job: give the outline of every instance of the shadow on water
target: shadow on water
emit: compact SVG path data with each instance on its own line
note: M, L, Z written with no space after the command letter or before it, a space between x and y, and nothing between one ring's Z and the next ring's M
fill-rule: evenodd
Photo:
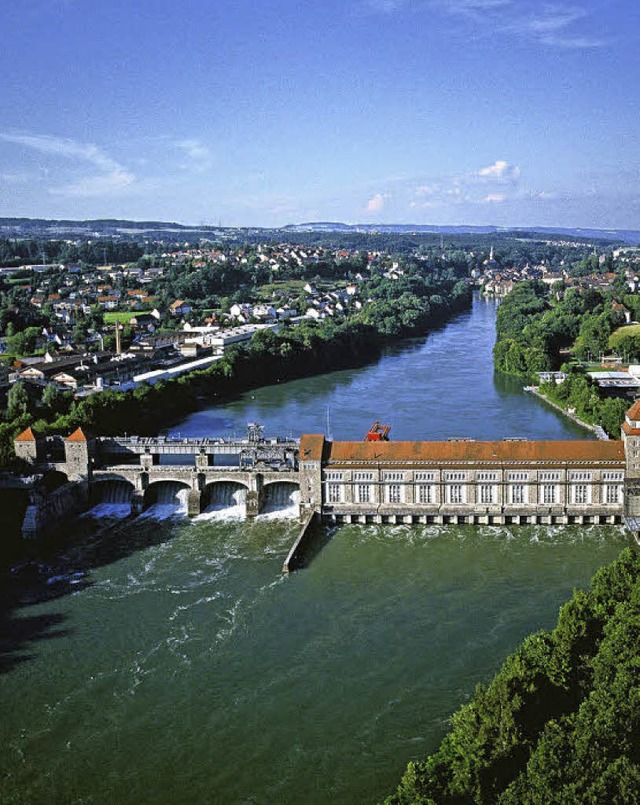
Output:
M29 608L40 606L76 593L93 585L91 574L94 569L114 563L131 555L172 539L176 532L170 527L160 527L152 520L140 520L140 525L132 530L130 517L123 520L97 520L81 517L69 522L56 533L45 539L24 541L20 536L20 518L16 515L18 510L2 491L0 495L0 508L4 514L14 512L0 518L3 540L0 549L0 673L4 673L32 658L29 647L39 640L50 640L70 635L70 630L64 627L66 617L65 613L27 614Z
M308 529L303 550L298 554L294 563L290 568L292 572L297 572L306 569L316 558L331 541L339 529L339 526L331 526L314 519Z

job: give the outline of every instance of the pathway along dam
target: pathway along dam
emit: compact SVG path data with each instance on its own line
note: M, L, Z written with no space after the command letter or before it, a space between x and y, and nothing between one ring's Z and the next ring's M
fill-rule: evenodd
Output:
M113 482L91 513L74 522L67 547L2 577L4 627L0 655L0 799L5 802L167 803L171 802L372 803L393 790L407 762L434 749L446 728L446 720L528 632L554 624L558 606L602 564L613 559L630 538L616 525L527 525L347 524L331 528L321 551L303 572L284 577L279 570L299 528L296 520L270 520L270 508L287 504L283 488L254 520L219 520L216 508L246 507L246 494L227 478L206 501L199 517L175 516L189 504L169 487L160 487L142 515L132 520L116 516L132 504L125 487ZM473 309L426 339L397 346L368 367L256 390L229 404L193 415L168 435L183 439L243 432L247 421L262 421L269 433L326 433L327 407L333 439L359 441L374 418L392 423L394 440L446 440L450 435L497 441L506 435L571 441L591 437L492 372L495 307L478 299Z

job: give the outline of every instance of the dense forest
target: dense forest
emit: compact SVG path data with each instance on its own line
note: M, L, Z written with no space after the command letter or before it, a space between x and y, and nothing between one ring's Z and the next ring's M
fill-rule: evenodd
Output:
M627 308L635 320L640 316L640 296L629 293L623 277L619 275L610 291L604 292L594 288L566 288L562 282L551 289L541 282L521 282L502 302L497 315L497 335L494 356L496 368L503 372L529 378L535 372L557 369L566 358L562 351L571 349L572 356L580 360L596 359L609 350L611 337L615 330L625 323L624 315L619 308L620 303ZM640 338L636 336L625 336L616 343L615 351L629 360L640 360Z
M607 349L610 334L624 322L624 315L613 308L613 296L594 289L570 288L566 290L555 289L553 298L547 286L539 282L524 282L519 284L500 306L497 316L497 335L494 356L496 368L500 371L526 377L538 372L559 368L563 358L561 351L571 348L576 358L583 359L596 358Z
M436 752L425 760L410 764L396 793L387 799L387 805L462 805L468 803L498 803L502 805L539 805L543 803L601 803L627 805L640 802L640 658L637 653L640 639L640 562L636 551L626 548L615 562L598 570L588 591L576 590L571 600L561 608L556 629L531 635L506 661L489 685L478 685L472 701L453 716L451 729Z

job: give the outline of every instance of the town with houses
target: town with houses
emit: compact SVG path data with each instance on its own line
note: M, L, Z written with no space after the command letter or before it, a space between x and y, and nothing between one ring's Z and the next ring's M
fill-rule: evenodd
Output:
M29 278L24 287L30 292L28 304L32 312L49 312L51 324L40 329L31 355L14 355L10 365L0 366L4 389L19 380L39 385L53 384L80 397L110 388L124 390L206 367L218 360L229 346L245 343L261 330L279 331L285 323L290 327L304 321L344 316L363 307L357 288L368 272L356 273L350 281L298 282L292 288L272 291L273 301L254 302L238 300L223 310L198 310L192 300L173 298L162 305L153 290L171 268L196 270L234 265L246 266L249 259L242 250L190 248L160 254L161 266L144 267L134 264L108 264L91 267L59 264L34 264L0 269L0 276L7 279L23 275ZM289 263L299 267L323 260L345 260L354 256L349 250L301 249L286 245L278 248L257 247L254 259L258 266L266 266L271 279ZM77 323L93 317L97 325L78 336ZM396 260L390 262L388 276L392 278L403 274ZM383 257L378 253L368 255L367 268ZM1 338L0 349L7 356L10 339ZM105 339L113 341L113 349L105 349Z
M551 287L559 283L567 287L594 288L603 291L612 289L616 274L605 269L607 255L594 252L599 266L604 270L589 275L577 277L571 274L568 265L551 266L544 263L517 268L500 265L495 259L492 248L489 258L484 261L481 267L472 269L471 273L477 285L485 296L505 297L519 282L530 280L541 281ZM621 247L611 251L611 258L619 264L623 264L627 267L626 274L629 290L634 293L640 288L640 250L636 247ZM570 241L561 241L558 245L569 247L576 247L581 244Z
M12 349L11 324L0 342L0 353L5 359L0 366L0 386L6 390L17 381L43 386L52 385L79 398L108 389L128 390L142 383L152 383L211 365L231 346L245 343L262 330L278 331L304 321L346 316L368 304L359 289L375 267L392 281L404 275L403 260L389 252L266 243L247 247L220 245L185 246L164 251L156 249L152 259L97 265L46 262L0 267L0 277L26 296L27 316L46 316L47 324L38 328L28 349ZM569 265L542 263L517 267L496 259L492 246L487 257L469 249L464 256L470 266L467 281L488 297L505 298L521 281L538 280L550 286L594 288L604 291L611 289L617 274L607 270L607 261L625 265L628 288L634 293L640 285L640 248L626 247L599 253L594 246L597 270L583 277L570 274ZM192 293L183 298L167 295L165 279L172 272L197 272L204 269L215 272L256 271L264 284L260 300L243 298L241 290L230 293L216 309L202 308L202 300ZM344 273L332 278L315 276L315 266L329 264L346 266ZM572 249L586 246L583 242L555 241L554 245ZM627 375L627 385L640 388L640 383ZM631 322L631 312L620 305L627 322ZM309 277L290 282L280 277ZM418 261L426 259L418 252L412 256Z

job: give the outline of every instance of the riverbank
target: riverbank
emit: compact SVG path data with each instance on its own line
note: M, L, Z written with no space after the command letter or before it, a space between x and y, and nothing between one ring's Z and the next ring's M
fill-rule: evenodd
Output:
M526 386L523 390L543 400L549 405L563 415L570 419L581 427L592 432L600 440L609 440L609 436L600 425L594 425L584 421L579 418L572 412L551 400L547 396L541 392L539 387L531 386Z

